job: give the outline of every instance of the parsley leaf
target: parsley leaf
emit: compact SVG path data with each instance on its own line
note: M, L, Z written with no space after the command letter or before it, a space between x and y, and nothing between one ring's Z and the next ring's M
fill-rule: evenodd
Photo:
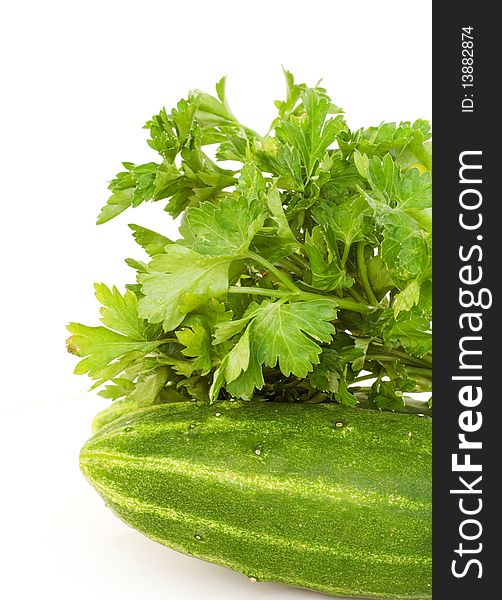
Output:
M141 164L126 162L109 185L111 195L97 218L101 224L129 209L151 201L165 201L165 211L172 217L182 216L178 242L140 225L130 225L135 240L148 256L148 262L133 257L125 260L136 272L136 283L128 283L125 292L96 283L102 324L94 327L71 322L68 350L81 358L74 371L88 374L103 397L113 401L116 407L98 414L96 427L140 406L191 399L206 402L235 397L257 401L365 403L374 408L400 411L409 393L430 390L432 353L432 210L432 157L429 122L419 120L351 130L324 88L295 82L293 75L285 70L286 96L274 103L278 112L264 136L243 125L230 109L222 77L213 95L200 90L191 91L170 110L162 108L145 126L149 134L148 144L158 155L157 160Z
M329 301L318 300L286 303L281 301L273 302L266 300L258 305L252 303L242 319L217 326L216 339L217 343L237 334L246 326L245 332L225 358L215 378L212 395L224 381L230 383L236 380L242 372L248 372L251 354L256 360L251 363L251 371L248 375L255 385L261 384L261 377L257 372L257 365L274 367L278 364L281 372L287 376L292 374L298 377L306 377L318 360L321 348L317 342L329 342L335 330L330 321L336 318L336 311Z
M247 249L256 232L261 228L264 218L261 206L258 201L250 201L242 195L238 198L226 198L216 206L208 201L196 208L188 208L180 228L180 232L183 236L183 244L203 255L216 256L228 256L241 254Z
M313 227L311 234L307 233L304 246L305 252L309 260L311 273L310 284L313 288L320 290L332 291L338 289L351 287L353 283L353 279L346 272L333 253L328 251L324 238L319 227Z
M146 319L151 323L161 323L166 332L174 330L183 320L188 313L205 305L213 298L220 299L227 293L229 264L232 259L228 257L210 256L203 255L192 249L176 244L167 247L165 253L155 257L149 262L147 273L139 273L138 277L143 295L138 304L138 311L141 318Z
M173 243L170 239L153 231L138 225L130 224L129 227L133 232L133 236L136 242L152 257L163 252L166 246Z
M156 349L159 342L151 337L145 322L138 315L138 302L136 296L128 289L123 296L114 286L111 290L105 284L95 284L96 298L102 303L101 319L105 326L92 327L76 323L69 323L68 329L72 335L67 342L70 351L83 359L76 365L75 372L79 374L88 373L90 377L100 380L112 379L121 372L132 362Z
M415 168L406 171L402 173L392 158L390 154L386 154L382 159L375 157L369 161L367 175L374 195L378 199L393 207L398 205L402 210L431 208L432 203L432 183L431 174L426 172L422 174Z
M337 205L326 202L322 202L312 211L314 219L326 230L330 230L336 239L342 242L349 247L356 242L365 240L368 233L369 227L366 221L366 217L368 214L368 203L360 196L356 196L345 199Z
M251 323L251 335L253 342L253 348L259 363L273 368L278 361L281 372L286 375L293 374L299 377L305 377L312 368L312 364L317 362L321 347L315 342L329 342L335 330L330 321L336 318L336 311L330 302L319 300L287 303L264 301L250 313Z
M146 340L146 335L145 322L139 318L137 309L138 301L134 293L128 290L122 296L114 285L111 290L104 284L95 284L95 291L97 300L103 305L100 310L102 323L108 327L127 336L133 340Z
M339 115L334 118L327 118L331 112L332 106L328 97L319 89L307 88L300 94L304 109L303 114L299 117L293 114L287 119L280 122L275 128L276 134L279 140L298 150L307 178L311 177L317 164L323 157L327 149L334 141L338 133L346 129L344 119Z
M72 335L72 341L73 353L80 357L84 357L76 366L75 373L80 374L88 373L92 377L99 376L102 369L108 365L115 359L126 356L132 360L138 356L131 352L139 352L146 355L158 346L155 342L142 341L134 340L104 327L91 327L76 323L69 323L68 329Z

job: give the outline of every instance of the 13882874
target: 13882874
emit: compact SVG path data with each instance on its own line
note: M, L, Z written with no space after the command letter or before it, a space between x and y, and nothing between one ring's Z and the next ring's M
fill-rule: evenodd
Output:
M461 27L461 84L463 91L461 104L462 112L474 112L474 47L475 45L474 30L473 26Z

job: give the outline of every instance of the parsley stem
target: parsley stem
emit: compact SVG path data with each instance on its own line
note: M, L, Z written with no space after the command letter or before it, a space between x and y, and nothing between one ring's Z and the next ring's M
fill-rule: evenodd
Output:
M342 268L345 268L346 263L348 258L351 246L351 244L347 243L346 243L344 247L343 253L341 258L341 262Z
M422 377L426 378L430 380L432 376L432 369L421 367L409 366L405 365L405 367L408 373L418 375Z
M289 258L285 257L281 259L280 264L286 269L290 271L299 277L303 278L304 272L296 263Z
M356 290L352 288L348 288L347 290L348 292L354 299L363 304L365 304L365 300Z
M419 374L430 379L432 376L432 369L427 367L417 366L414 364L408 364L401 360L402 363L410 373L414 373ZM389 353L368 353L365 358L370 361L375 360L381 362L388 362L393 363L397 362L396 357Z
M365 314L371 311L374 308L349 299L336 297L298 290L293 292L289 291L255 287L231 286L228 289L229 293L244 294L259 295L278 298L294 298L295 296L299 299L309 300L313 299L320 300L328 300L334 303L336 307L343 309Z
M278 297L276 298L291 296L292 292L287 291L264 288L256 287L230 286L228 290L230 294L231 293L240 294L245 294L260 295L272 297Z
M269 271L275 275L277 279L287 287L291 292L296 293L301 293L298 287L283 273L267 260L261 256L253 252L249 252L248 257L263 266Z
M364 256L365 241L360 241L357 246L357 261L358 269L360 277L364 290L369 301L372 305L377 306L378 302L374 294L369 281L366 268L366 264Z
M421 357L421 358L408 354L405 352L396 349L388 350L387 349L383 350L383 342L379 343L374 339L371 343L369 350L369 352L373 354L382 353L387 356L390 356L395 358L400 359L410 364L420 367L428 368L432 368L432 360L427 356Z
M350 385L364 381L371 379L376 379L377 376L373 373L368 373L370 374L360 376L355 378L351 383L350 381Z
M431 368L432 368L432 356L429 354L422 356L419 360L424 364Z
M294 262L304 271L309 269L310 267L309 262L302 256L296 252L289 257L290 260Z

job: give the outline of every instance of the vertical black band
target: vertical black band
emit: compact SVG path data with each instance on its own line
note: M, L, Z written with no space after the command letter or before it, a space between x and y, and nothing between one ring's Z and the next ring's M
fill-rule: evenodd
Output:
M433 25L434 143L434 357L433 512L433 592L438 599L451 598L458 600L490 597L499 588L494 579L499 571L497 543L501 499L496 488L501 476L502 423L501 419L502 353L498 344L502 331L497 284L502 272L498 264L502 259L502 192L496 181L502 174L499 119L495 112L499 87L501 54L497 40L502 38L502 30L496 35L497 21L488 2L460 2L447 6L436 2Z

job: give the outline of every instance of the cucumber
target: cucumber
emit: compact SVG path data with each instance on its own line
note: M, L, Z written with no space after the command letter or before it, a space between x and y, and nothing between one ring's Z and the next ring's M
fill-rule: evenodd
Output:
M177 550L240 571L253 580L270 580L345 597L417 600L431 598L431 420L427 417L342 407L334 404L311 405L265 402L224 402L212 405L188 401L137 410L103 427L85 444L80 454L83 473L118 517L153 540Z
M125 415L137 408L137 404L126 399L121 399L113 402L106 408L96 414L93 419L92 424L92 432L95 433L100 429L116 419Z

